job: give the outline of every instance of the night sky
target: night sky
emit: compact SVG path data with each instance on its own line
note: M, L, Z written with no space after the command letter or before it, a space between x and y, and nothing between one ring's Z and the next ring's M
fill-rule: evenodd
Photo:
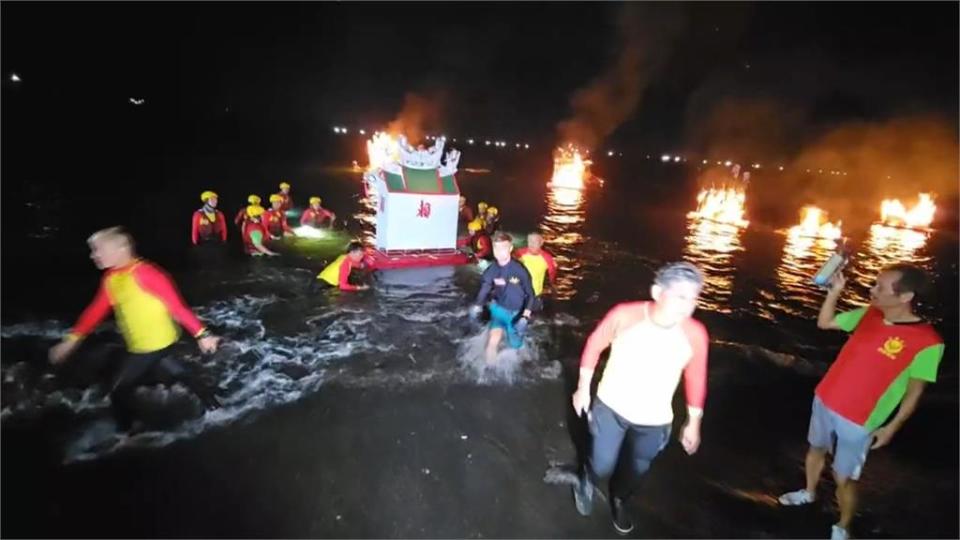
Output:
M147 99L144 109L157 131L201 137L207 126L233 122L251 131L301 138L328 131L333 124L376 127L393 119L403 106L405 94L413 91L440 107L434 128L523 139L555 140L557 124L571 115L570 97L610 69L630 46L646 48L638 53L655 66L644 73L634 101L606 139L607 143L680 148L696 139L697 124L725 99L762 100L791 111L800 137L852 120L883 120L903 114L934 113L956 125L958 90L958 3L879 3L657 4L639 15L628 13L623 4L483 4L271 3L69 4L4 2L2 8L2 59L6 113L32 124L66 124L56 130L74 136L79 128L122 132L131 96ZM645 40L646 34L661 32L664 18L675 22L664 39ZM23 81L11 84L10 73L17 72Z

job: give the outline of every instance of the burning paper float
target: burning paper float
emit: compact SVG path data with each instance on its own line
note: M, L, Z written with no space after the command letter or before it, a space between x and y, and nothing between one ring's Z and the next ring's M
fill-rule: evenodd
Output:
M842 222L839 221L835 224L827 221L826 213L818 207L812 206L805 206L802 211L802 220L800 224L790 228L788 233L790 237L795 238L805 237L810 238L817 238L833 240L841 238L842 234L841 228Z
M884 199L881 204L881 217L880 224L885 226L926 231L930 230L936 211L936 207L930 194L926 193L920 193L916 204L909 209L898 199Z
M567 148L557 148L554 154L554 170L551 180L548 185L555 188L560 188L580 190L584 189L586 177L589 175L588 168L592 161L583 159L579 149L569 144Z
M708 220L738 227L746 227L750 222L744 219L745 211L745 191L739 188L728 187L724 188L710 188L701 190L697 197L697 209L689 213L687 217Z

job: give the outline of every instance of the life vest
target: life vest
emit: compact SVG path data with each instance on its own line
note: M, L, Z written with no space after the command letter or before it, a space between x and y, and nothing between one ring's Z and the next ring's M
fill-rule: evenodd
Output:
M333 216L331 212L323 208L317 209L311 208L306 209L301 216L300 222L301 226L320 227L325 219L332 219Z
M212 214L208 214L202 209L195 211L193 223L194 229L193 238L194 242L203 241L225 240L226 235L225 226L225 218L221 212L217 210Z
M475 257L483 259L489 259L492 254L492 244L489 235L482 233L476 233L471 239L470 245Z
M263 223L249 220L243 225L243 238L245 250L247 254L255 254L259 253L254 244L252 237L252 233L256 231L260 231L262 235L262 245L266 246L269 240L269 235Z
M276 210L270 209L263 214L262 220L271 236L282 236L289 228L286 222L286 217L283 208Z
M347 255L343 254L336 259L321 271L317 278L335 287L339 287L339 277L342 264L350 264L346 262Z

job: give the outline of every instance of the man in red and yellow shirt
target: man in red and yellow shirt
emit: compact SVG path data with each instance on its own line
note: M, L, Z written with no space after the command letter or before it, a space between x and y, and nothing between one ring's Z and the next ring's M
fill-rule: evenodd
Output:
M553 256L541 247L544 241L542 236L538 233L532 233L527 236L527 247L517 251L515 255L530 273L536 298L533 311L541 311L543 306L541 295L543 291L545 277L549 277L551 285L555 282L557 269Z
M788 507L814 502L827 453L832 452L837 501L840 509L840 521L833 526L832 539L846 539L849 535L849 525L856 511L857 483L869 451L886 445L914 412L927 383L936 381L937 371L944 349L943 341L932 326L913 313L913 301L927 289L927 277L923 270L909 264L897 264L881 270L871 291L871 306L835 315L836 304L846 281L840 272L834 278L818 317L818 327L853 332L815 391L808 436L809 448L806 458L806 485L804 489L784 494L778 500Z
M204 191L201 195L201 200L204 204L202 208L194 212L192 223L192 231L191 236L193 245L203 242L218 241L222 243L226 242L227 236L227 228L223 213L217 209L218 197L216 193L212 191Z
M242 232L244 224L248 221L248 211L249 206L260 206L261 199L258 195L252 194L248 196L248 206L242 207L238 212L234 220L235 224L240 227Z
M478 261L483 260L490 261L493 257L493 249L491 237L484 230L482 220L476 219L468 224L468 244L471 249L474 256Z
M263 217L263 222L270 236L277 239L283 236L290 236L295 234L288 223L285 211L283 208L284 200L282 194L274 194L269 197L272 208L266 211Z
M360 242L351 242L344 253L327 266L317 275L316 280L321 283L337 288L342 291L361 291L371 288L366 284L355 285L349 282L351 274L354 269L370 271L374 270L373 258L365 256L364 248Z
M245 253L254 256L278 256L279 254L270 250L267 246L269 242L269 234L263 221L265 214L264 209L258 205L249 205L246 210L247 218L243 225L242 236Z
M578 415L586 413L591 437L591 447L578 484L574 488L574 498L578 512L585 516L591 513L595 483L612 475L617 468L622 446L628 438L628 461L630 476L610 480L610 492L614 526L619 533L627 535L634 527L625 509L625 502L636 490L636 483L647 471L655 457L668 445L673 419L672 399L682 375L684 382L688 418L681 435L682 446L688 454L696 453L700 443L700 426L706 396L708 335L703 325L691 317L704 283L703 274L694 266L685 262L667 264L658 271L651 289L652 302L627 302L614 307L591 334L581 356L578 387L571 400ZM609 346L611 351L597 390L597 399L591 408L591 384L600 355Z
M127 429L132 422L129 403L139 382L154 369L166 371L172 377L183 381L209 409L219 405L211 390L199 381L172 353L172 346L178 341L180 334L178 323L184 327L196 341L202 353L215 353L220 338L212 336L184 302L169 276L156 265L136 257L131 237L119 228L101 230L90 237L91 257L98 268L106 271L94 300L85 310L70 333L49 351L50 361L55 364L63 363L76 349L83 337L90 333L113 311L128 352L110 391L111 401L119 427Z
M292 197L290 193L291 189L291 185L287 182L284 181L279 184L280 191L278 195L280 195L282 199L282 203L281 208L283 212L293 209L293 201Z
M320 197L314 196L309 198L309 206L302 214L300 218L300 226L308 226L316 228L320 228L325 220L329 219L331 229L334 225L336 216L332 211L326 209L321 206L322 201Z

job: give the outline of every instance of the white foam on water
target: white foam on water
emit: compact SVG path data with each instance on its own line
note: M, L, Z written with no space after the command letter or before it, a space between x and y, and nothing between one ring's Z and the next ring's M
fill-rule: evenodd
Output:
M543 378L543 368L537 369L541 363L539 342L532 331L525 336L524 346L519 349L514 349L507 344L506 336L503 336L496 355L492 361L488 361L486 351L490 330L485 329L479 333L460 340L457 352L457 359L466 382L488 385L493 384L506 384L510 385L529 381L533 378ZM546 372L548 378L555 372L555 376L559 376L559 365ZM554 367L555 363L549 365Z
M2 420L55 407L70 409L82 425L65 447L65 462L93 459L127 448L159 447L254 417L261 411L299 400L332 382L351 387L402 387L429 383L516 384L560 377L560 363L539 361L549 324L574 325L577 319L561 315L533 322L522 350L512 350L504 342L494 365L487 366L483 355L487 331L464 338L469 302L460 288L442 282L425 293L422 288L396 284L365 303L361 297L357 302L303 303L304 313L295 313L302 331L289 336L273 332L263 316L265 308L286 301L273 294L243 294L197 307L196 313L224 338L219 351L210 358L201 357L193 346L183 344L183 360L202 363L205 378L215 382L222 407L195 417L171 422L176 427L160 429L138 424L134 434L116 433L110 410L110 401L102 385L94 385L83 390L56 388L57 379L41 384L34 366L4 366L3 379L23 386L24 398L0 410ZM68 328L61 322L47 321L2 327L3 337L59 338ZM192 397L154 387L137 394L155 410L191 410ZM447 359L454 353L458 361L452 365Z
M48 339L60 339L69 331L69 327L60 321L50 320L45 321L13 324L0 327L0 337L4 338L27 337L36 337Z

